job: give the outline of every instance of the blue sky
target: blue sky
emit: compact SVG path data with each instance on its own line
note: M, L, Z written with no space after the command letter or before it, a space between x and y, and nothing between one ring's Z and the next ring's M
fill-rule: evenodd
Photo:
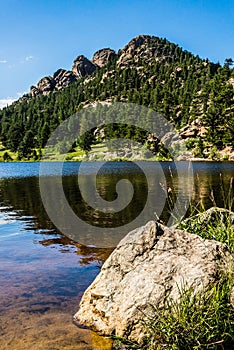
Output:
M58 68L71 69L73 61L77 55L82 54L91 59L94 52L104 47L110 47L116 50L122 47L134 37L140 34L148 34L163 37L202 57L223 64L226 57L234 57L234 1L189 0L124 0L82 0L0 0L0 27L1 31L0 50L0 107L28 91L31 85L35 84L44 76L53 74Z

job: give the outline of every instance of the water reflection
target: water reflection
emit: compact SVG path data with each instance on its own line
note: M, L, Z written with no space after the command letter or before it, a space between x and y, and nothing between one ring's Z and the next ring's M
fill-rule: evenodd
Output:
M94 246L86 246L71 240L67 237L63 236L59 237L46 239L44 239L38 242L46 247L57 247L61 253L65 253L73 251L78 255L79 259L79 265L88 265L94 262L97 266L101 267L102 265L111 253L114 248L98 248Z
M93 246L82 245L79 241L62 235L49 219L43 206L40 195L38 176L38 164L15 164L0 164L0 234L0 323L1 345L5 349L25 350L40 349L80 349L85 350L92 349L92 340L90 334L83 330L79 330L71 323L72 316L77 309L81 296L100 270L100 267L114 248L97 248L99 241L97 236L88 237ZM155 191L149 194L149 209L145 221L155 218L155 196L163 210L159 216L162 221L168 219L170 208L177 199L178 191L178 174L172 163L166 162L160 165L162 171L158 172L158 165L148 163L149 181L148 185L144 176L128 163L116 163L110 164L99 173L97 186L100 194L105 200L113 200L117 194L115 185L119 179L125 177L133 183L135 191L134 199L126 209L117 215L104 215L99 212L95 212L83 201L78 188L76 175L77 169L77 164L71 164L65 165L65 175L63 182L67 199L76 214L91 224L97 227L109 227L131 222L143 208L146 198L147 188L157 187ZM202 199L206 207L212 206L211 193L218 206L223 206L228 197L228 193L233 194L233 187L230 188L230 181L234 174L234 163L194 163L195 184L193 194L193 203L197 203ZM114 247L124 234L120 226L119 236L113 237L109 234L106 239L110 247ZM96 167L89 163L87 176L83 173L81 179L85 188L89 186L88 176ZM183 181L185 198L190 183L185 175ZM63 204L58 201L57 206L63 221ZM56 176L48 176L47 181L56 181ZM54 170L48 167L48 175L55 175ZM101 345L104 349L104 343L101 338ZM180 167L187 167L182 162ZM163 203L166 195L167 201ZM89 236L89 232L83 233Z
M78 187L77 178L74 174L76 167L70 169L72 175L63 177L64 191L69 204L75 213L84 221L95 227L104 228L120 227L113 238L109 233L105 236L92 235L90 231L77 232L77 227L71 227L73 234L69 235L71 239L83 244L101 246L101 239L106 240L108 247L114 247L123 236L131 229L151 219L155 219L155 212L163 222L167 222L172 208L177 199L179 182L178 174L173 163L166 162L161 164L148 163L148 184L145 176L134 165L121 163L113 163L106 166L99 174L97 178L97 188L100 196L105 200L110 201L116 198L116 184L123 178L128 179L134 186L134 197L126 208L117 213L104 213L93 209L84 201ZM25 221L26 229L33 230L38 234L42 229L45 234L60 233L49 219L41 200L38 177L4 178L0 180L0 199L1 211L6 212L14 211L14 219ZM194 186L192 202L195 204L202 200L205 207L213 206L212 199L220 206L224 206L229 192L233 193L233 187L230 188L230 181L234 174L234 168L233 163L203 163L193 163L194 177ZM50 192L50 196L55 210L58 214L62 225L66 228L71 224L63 209L63 202L57 193ZM82 186L88 190L90 186L90 174L82 174L80 180ZM57 180L56 176L45 178L48 185L48 191L56 190L55 184ZM183 195L185 200L191 182L186 178L186 171L183 178ZM144 208L147 199L148 203L147 210L140 222L136 220ZM178 209L184 205L183 198L181 198L181 203L177 203ZM33 175L37 165L31 164ZM89 164L88 169L91 173L93 168ZM186 168L182 161L181 166ZM153 189L148 193L148 188ZM157 202L157 208L154 207ZM125 229L121 228L125 225Z

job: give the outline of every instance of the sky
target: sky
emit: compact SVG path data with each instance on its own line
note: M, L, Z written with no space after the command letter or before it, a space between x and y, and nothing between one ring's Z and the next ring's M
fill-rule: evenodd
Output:
M94 52L102 48L107 47L117 50L123 47L134 37L141 34L148 34L164 38L203 58L223 64L226 58L234 58L234 1L228 0L146 0L142 1L136 0L47 0L0 0L0 109L30 90L30 85L36 85L41 78L53 74L58 68L71 69L73 61L78 55L83 54L91 60Z

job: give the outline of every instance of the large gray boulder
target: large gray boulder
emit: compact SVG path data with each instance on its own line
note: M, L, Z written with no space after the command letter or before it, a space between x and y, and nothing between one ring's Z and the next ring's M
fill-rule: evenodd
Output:
M198 236L178 229L165 227L151 220L144 226L129 233L119 244L103 265L101 271L92 284L86 291L81 301L79 310L74 317L79 323L84 324L105 335L115 334L117 336L126 337L131 340L141 342L144 335L144 327L141 321L145 319L152 314L152 304L163 307L166 298L171 298L179 301L179 289L191 287L197 292L210 285L220 278L222 274L227 272L234 262L226 245L212 240L205 240Z

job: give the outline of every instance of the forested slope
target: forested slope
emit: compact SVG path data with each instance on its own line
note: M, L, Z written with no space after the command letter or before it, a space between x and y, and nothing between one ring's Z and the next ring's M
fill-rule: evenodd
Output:
M18 153L19 160L25 157L31 157L34 149L40 150L44 147L49 136L62 121L91 103L101 101L120 101L129 102L145 106L159 112L175 125L186 142L189 149L198 157L210 157L215 158L218 153L226 150L227 156L233 150L234 128L234 72L232 59L227 59L223 66L201 59L167 40L145 35L133 39L121 50L117 53L108 49L100 50L91 61L82 56L78 56L72 68L72 72L61 70L57 71L53 77L44 77L38 86L31 88L31 92L12 105L0 111L0 140L5 148ZM89 149L86 144L77 142L80 146ZM95 142L91 137L89 142Z

